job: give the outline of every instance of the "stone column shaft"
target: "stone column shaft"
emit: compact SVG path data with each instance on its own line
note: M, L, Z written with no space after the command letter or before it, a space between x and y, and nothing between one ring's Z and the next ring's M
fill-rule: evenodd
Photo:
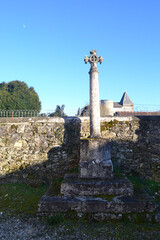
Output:
M91 56L89 57L85 56L84 60L86 64L88 61L91 65L89 73L90 77L90 137L93 138L98 138L101 136L100 133L100 111L99 92L99 84L98 75L99 73L97 68L97 64L99 61L101 65L103 58L102 56L98 57L95 50L91 50L93 51L90 51Z
M100 110L99 93L99 82L98 75L99 73L97 68L96 63L92 63L91 66L89 73L90 77L90 137L96 138L100 137Z

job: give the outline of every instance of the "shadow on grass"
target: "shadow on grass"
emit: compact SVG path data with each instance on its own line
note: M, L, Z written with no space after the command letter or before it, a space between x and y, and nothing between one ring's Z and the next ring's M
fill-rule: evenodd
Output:
M49 186L46 184L41 185L36 187L30 186L26 184L18 183L9 183L7 184L0 184L0 211L2 214L5 213L12 216L13 215L33 215L35 214L37 210L37 206L38 202L41 197L47 190Z

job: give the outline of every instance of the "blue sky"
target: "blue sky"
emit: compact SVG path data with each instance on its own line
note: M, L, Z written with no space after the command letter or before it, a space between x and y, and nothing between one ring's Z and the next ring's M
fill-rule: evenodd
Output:
M160 0L47 0L0 0L0 31L1 35L0 42L0 82L8 82L14 80L18 80L26 82L29 87L33 86L38 94L42 103L42 112L47 111L54 111L57 105L65 104L65 111L69 114L73 114L77 112L78 107L82 107L89 103L89 64L85 65L84 60L84 56L89 54L90 50L95 49L98 56L102 55L104 59L102 65L98 64L100 91L100 99L110 99L115 101L119 101L124 91L128 91L127 92L134 104L145 104L150 106L155 105L160 108Z

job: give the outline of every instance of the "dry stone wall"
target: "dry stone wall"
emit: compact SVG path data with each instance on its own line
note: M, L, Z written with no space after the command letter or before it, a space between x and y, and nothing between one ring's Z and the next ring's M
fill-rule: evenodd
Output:
M16 182L39 183L49 181L56 177L61 177L69 169L73 168L78 165L80 154L80 138L87 138L89 135L89 118L85 117L79 118L55 118L0 118L0 182ZM125 171L129 173L135 172L136 173L146 177L160 182L160 117L141 117L137 118L129 117L111 117L101 118L101 133L103 137L111 140L112 158L113 162Z
M101 125L102 131L102 136L106 137L111 139L112 145L112 159L114 163L118 166L123 169L124 172L131 173L135 173L140 175L146 178L154 180L160 182L160 117L150 116L144 117L146 116L141 116L128 121L123 121L123 122L115 120Z
M1 182L12 181L29 182L36 183L45 181L49 181L56 176L62 176L67 169L75 166L79 159L79 143L80 133L78 119L46 118L18 119L0 119L0 172Z

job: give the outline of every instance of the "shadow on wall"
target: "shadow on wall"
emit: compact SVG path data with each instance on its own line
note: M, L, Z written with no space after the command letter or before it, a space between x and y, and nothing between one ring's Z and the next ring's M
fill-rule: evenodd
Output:
M139 124L139 128L135 129L135 133L137 136L137 141L125 140L126 139L120 140L122 139L112 141L112 159L115 164L116 165L121 168L124 172L132 174L132 173L137 174L145 178L154 180L160 183L160 117L156 116L137 116Z
M80 159L80 137L81 127L81 123L80 119L76 118L67 118L69 117L65 118L65 123L64 127L65 127L63 144L60 146L54 147L49 150L48 155L48 161L51 162L51 175L52 177L59 176L57 177L62 177L66 171L77 166Z
M111 124L106 124L108 130L106 130L103 125L103 131L106 131L106 134L110 133L110 137L107 138L111 140L111 158L113 162L125 172L133 174L133 172L137 174L154 180L160 182L160 117L149 116L149 117L142 116L127 122L125 121L121 122L117 120ZM43 182L48 182L48 183L57 177L63 177L64 173L68 171L69 169L77 166L80 158L80 137L82 136L81 131L83 128L80 118L64 118L65 123L64 126L64 135L62 144L58 146L52 146L48 151L48 155L47 159L42 159L38 162L35 165L33 160L32 165L27 163L21 166L18 170L13 168L0 178L0 182L19 182L39 184ZM135 134L138 138L134 139ZM136 125L134 125L136 121Z
M34 164L34 160L29 164L25 163L18 169L14 170L14 166L12 166L10 170L6 173L0 177L0 183L16 182L36 184L46 183L50 183L55 177L62 177L68 169L73 168L77 165L79 161L80 151L80 135L81 123L80 119L76 118L72 118L64 117L64 132L63 141L61 145L51 147L46 155L48 156L47 160L40 159L39 163Z

